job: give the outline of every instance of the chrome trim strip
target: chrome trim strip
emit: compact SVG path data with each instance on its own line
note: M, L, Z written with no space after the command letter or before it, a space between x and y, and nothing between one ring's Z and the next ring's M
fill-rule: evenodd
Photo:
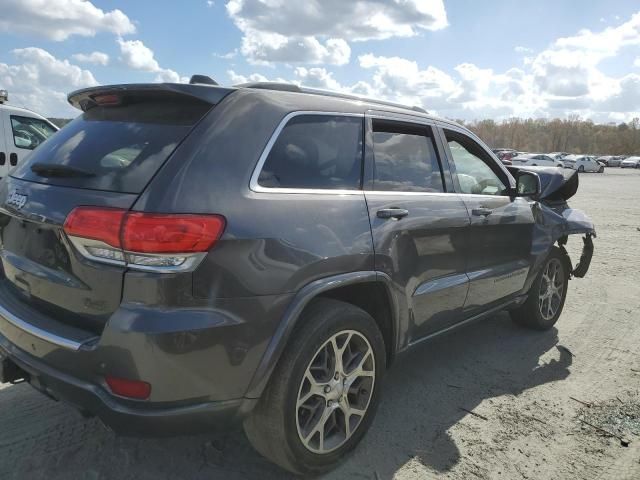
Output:
M470 280L466 273L454 274L429 280L419 285L414 292L412 296L414 297L438 292L447 289L468 284L469 284Z
M93 261L124 267L126 267L126 264L124 260L118 260L99 257L93 255L84 247L91 246L112 250L122 253L122 251L101 241L68 235L67 234L68 239L83 257Z
M182 264L174 266L149 266L130 263L126 263L126 267L132 270L148 272L163 273L172 273L192 271L200 264L207 254L207 252L189 253L161 254L150 254L125 251L125 259L129 256L164 257L185 257L185 260Z
M155 254L125 251L120 250L100 241L67 235L70 241L82 256L92 261L128 268L132 270L139 271L161 273L168 273L187 272L195 269L202 261L208 252L188 253L162 254ZM150 266L134 264L127 261L130 256L155 257L184 257L185 261L182 264L174 266ZM94 256L84 247L93 246L117 251L123 254L124 259L123 261Z
M293 193L345 195L355 195L362 194L362 190L358 189L348 189L344 190L330 189L281 188L270 188L259 185L258 179L263 167L270 152L285 126L292 118L305 115L338 116L364 118L364 114L339 112L315 111L295 111L289 113L283 118L270 138L255 167L250 180L249 187L251 191L259 193Z
M16 316L0 304L0 316L5 319L8 323L21 330L31 335L49 343L71 350L76 351L80 350L83 344L51 333L26 322Z
M431 192L401 191L385 191L369 190L365 190L364 193L371 196L379 195L386 196L453 196L458 194L455 192Z

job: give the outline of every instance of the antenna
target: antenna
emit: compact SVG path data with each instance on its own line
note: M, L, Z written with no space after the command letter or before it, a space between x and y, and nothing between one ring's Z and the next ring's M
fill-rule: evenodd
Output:
M214 85L212 86L218 85L218 83L208 76L199 74L194 74L191 78L189 82L189 84L195 84Z

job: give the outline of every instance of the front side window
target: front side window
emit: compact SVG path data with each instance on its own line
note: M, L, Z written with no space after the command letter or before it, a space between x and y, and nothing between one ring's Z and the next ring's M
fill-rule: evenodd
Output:
M374 191L437 192L444 192L442 173L435 149L431 128L427 126L382 120L374 120L373 124L374 172Z
M258 178L258 183L261 187L272 188L332 189L360 189L363 154L363 117L327 115L300 115L291 119L284 128L270 151Z
M484 150L480 145L465 135L454 131L445 130L445 134L455 167L456 175L461 189L461 193L470 194L497 195L508 195L508 188L491 166L494 161Z
M49 124L41 119L28 117L14 116L10 117L15 147L24 149L33 150L42 143L57 131Z

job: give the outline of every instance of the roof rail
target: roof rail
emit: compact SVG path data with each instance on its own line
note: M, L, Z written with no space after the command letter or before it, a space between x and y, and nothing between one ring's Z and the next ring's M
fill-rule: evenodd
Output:
M350 94L321 89L306 87L301 87L295 84L279 82L252 82L235 85L235 87L242 88L250 88L271 90L311 94L344 99L361 101L379 105L388 106L397 108L406 109L421 113L428 114L428 111L421 107L417 106L409 106L397 103Z
M302 89L298 85L290 83L278 82L268 82L252 82L235 85L235 87L242 88L249 88L271 90L293 92L301 93Z

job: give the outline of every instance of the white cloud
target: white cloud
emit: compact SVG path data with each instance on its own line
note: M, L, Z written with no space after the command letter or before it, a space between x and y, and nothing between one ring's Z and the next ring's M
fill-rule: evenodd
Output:
M132 21L121 11L117 9L107 12L95 6L91 1L79 0L2 0L2 12L0 16L0 32L15 33L45 37L50 40L62 41L73 35L88 36L94 36L98 33L105 32L121 35L134 33L136 29Z
M121 55L120 59L124 64L133 69L157 74L154 80L158 82L181 83L185 83L190 80L186 77L181 77L178 73L173 70L161 67L155 58L154 52L149 48L140 40L124 40L118 37L117 41L120 48Z
M249 36L244 36L242 40L241 52L252 64L268 64L272 62L302 63L343 65L349 62L351 51L349 45L343 39L329 39L322 43L314 37L299 37L293 38L273 33L254 32Z
M12 104L29 108L47 116L75 116L78 112L67 104L67 94L74 90L97 85L97 81L91 72L72 64L67 60L58 59L45 50L33 47L17 49L12 52L21 63L13 65L0 63L0 85L9 90L10 98Z
M237 56L238 52L238 48L224 54L214 53L212 54L214 58L224 59L225 60L229 60L233 59Z
M231 80L232 84L236 85L239 84L243 84L253 82L265 82L269 81L266 77L260 74L255 73L248 76L241 75L232 70L228 70L227 73Z
M533 49L527 47L521 46L516 46L513 50L517 53L528 54L533 52Z
M346 89L334 78L332 73L323 68L311 68L297 67L294 71L297 80L302 84L309 87L329 90L338 91L342 91Z
M241 53L252 63L280 62L317 64L322 63L341 65L349 62L350 50L347 40L356 41L414 36L426 30L438 30L447 27L446 12L442 0L310 0L303 2L284 2L280 0L229 0L226 6L228 13L243 34Z
M88 54L79 53L72 55L72 58L77 61L83 63L87 63L96 64L104 66L108 65L109 61L109 57L106 53L95 51Z

